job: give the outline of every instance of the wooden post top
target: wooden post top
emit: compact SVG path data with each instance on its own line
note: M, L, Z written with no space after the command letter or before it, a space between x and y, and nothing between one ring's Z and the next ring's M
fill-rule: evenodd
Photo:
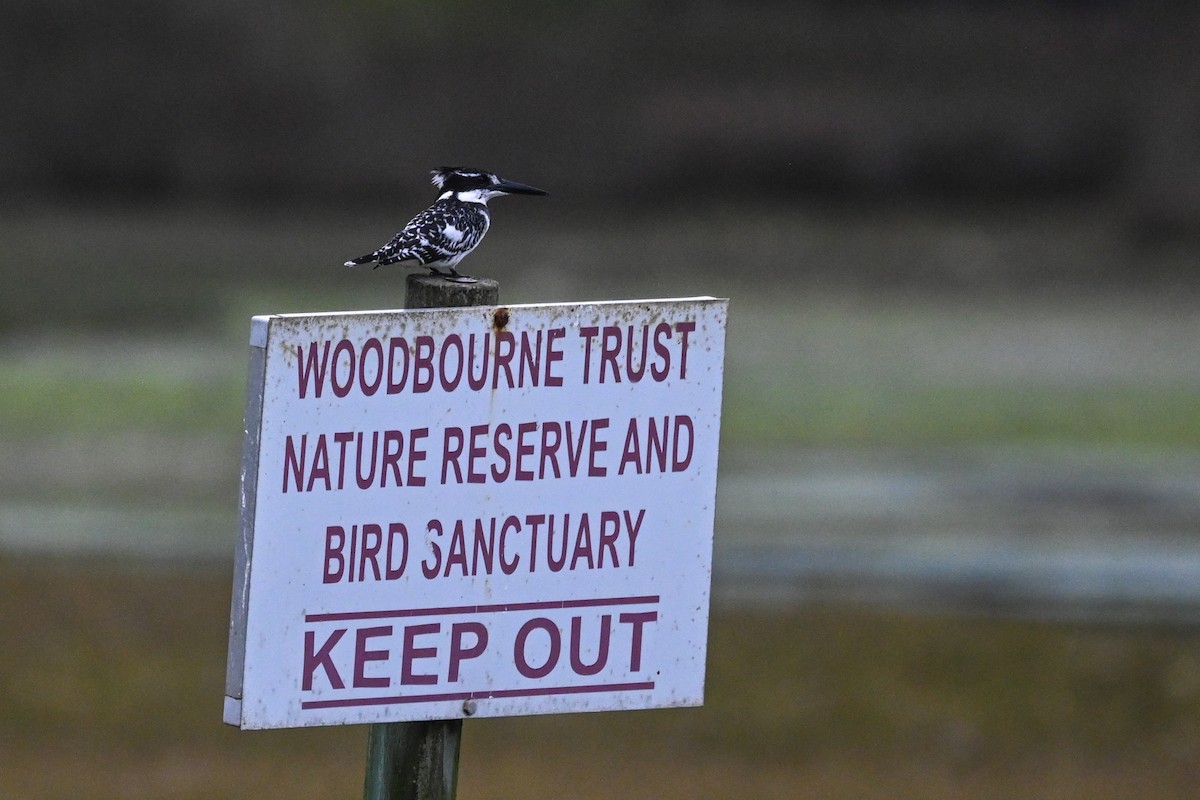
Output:
M432 274L411 273L407 276L405 307L409 309L449 308L499 304L499 285L497 281L489 279L479 279L474 283L457 283Z

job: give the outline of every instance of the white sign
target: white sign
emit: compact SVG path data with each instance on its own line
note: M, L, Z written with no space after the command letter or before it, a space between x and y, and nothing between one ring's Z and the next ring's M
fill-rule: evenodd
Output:
M254 317L239 535L224 721L246 729L699 705L703 692L727 300L693 299Z

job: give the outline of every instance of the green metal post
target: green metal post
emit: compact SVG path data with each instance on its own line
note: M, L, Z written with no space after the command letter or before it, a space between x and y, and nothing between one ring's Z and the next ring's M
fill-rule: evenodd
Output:
M364 796L367 800L451 800L455 797L462 725L462 719L419 722L377 723L370 726Z
M421 722L378 723L370 725L364 795L365 800L453 800L455 796L462 727L462 719ZM406 308L416 309L495 305L499 304L499 287L497 282L483 279L471 284L454 283L431 275L408 274L406 286Z

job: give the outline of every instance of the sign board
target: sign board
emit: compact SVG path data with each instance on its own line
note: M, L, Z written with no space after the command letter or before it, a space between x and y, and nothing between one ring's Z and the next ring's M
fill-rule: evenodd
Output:
M239 535L231 627L224 721L247 729L699 705L703 692L727 300L695 299L271 316L253 318Z

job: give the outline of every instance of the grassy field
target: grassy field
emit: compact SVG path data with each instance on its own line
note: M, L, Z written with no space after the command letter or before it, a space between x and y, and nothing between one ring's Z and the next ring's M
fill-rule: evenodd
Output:
M1132 253L1098 221L1082 213L971 218L897 213L871 218L800 213L731 217L721 209L705 209L692 218L669 215L619 228L582 224L568 215L549 222L512 217L508 235L498 231L474 259L475 269L500 279L505 303L713 294L731 298L724 431L731 446L939 446L960 444L1074 442L1134 447L1200 447L1200 369L1187 344L1200 338L1192 296L1161 276L1172 256ZM386 215L331 219L311 213L291 217L195 211L155 212L55 210L0 220L0 277L10 289L1 297L0 416L6 423L3 438L28 441L55 434L148 432L239 435L248 319L254 313L397 307L403 305L403 270L349 271L339 267L346 253L387 234L395 222ZM65 228L92 245L86 256L56 263L53 248ZM1145 279L1114 287L1105 281L1134 265ZM655 255L634 260L626 250L631 240Z
M1189 796L1200 775L1200 637L1169 630L1105 630L1038 624L915 617L873 612L813 609L782 613L716 612L712 624L706 706L694 709L469 721L465 727L459 796L477 798L572 797L576 798L995 797L1161 798ZM122 572L105 563L0 560L0 796L10 798L357 797L364 772L364 727L242 733L220 724L229 584L224 573Z

